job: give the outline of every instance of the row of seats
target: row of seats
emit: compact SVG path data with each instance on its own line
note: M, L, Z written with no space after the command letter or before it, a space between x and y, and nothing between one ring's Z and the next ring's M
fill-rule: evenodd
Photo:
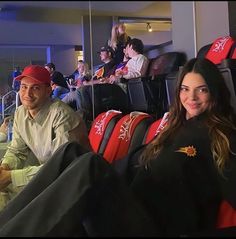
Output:
M145 76L122 81L127 85L127 94L123 91L121 87L115 84L97 84L93 86L85 86L81 88L82 104L82 108L84 112L86 120L92 121L98 114L111 109L119 110L125 113L129 113L133 111L141 111L152 115L153 117L158 118L168 109L168 105L165 87L165 77L172 72L178 71L179 67L184 65L186 61L186 55L181 52L167 52L154 57L156 58L149 59L149 65Z
M114 161L122 158L138 146L148 143L154 138L158 131L161 121L160 119L156 120L150 115L147 113L136 111L126 114L124 114L120 111L112 110L108 110L110 111L103 112L98 115L93 122L93 123L89 132L89 138L93 151L102 155L109 163L113 163Z
M92 126L89 133L89 138L93 151L102 155L104 159L108 161L111 164L124 157L133 150L137 147L142 145L147 144L163 129L167 122L168 118L168 112L165 113L162 118L156 120L150 115L146 113L135 111L128 114L124 114L120 111L112 110L100 113L93 122ZM225 200L223 200L220 207L218 215L218 219L217 223L216 228L223 228L236 226L236 210Z

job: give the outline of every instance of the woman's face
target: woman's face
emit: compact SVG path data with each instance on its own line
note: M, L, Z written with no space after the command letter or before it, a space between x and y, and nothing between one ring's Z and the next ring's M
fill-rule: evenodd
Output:
M126 25L123 24L119 25L118 30L118 31L120 35L124 34L126 29L125 30L125 26Z
M85 67L84 64L78 64L78 72L83 73L85 71Z
M186 119L189 119L202 113L209 107L210 101L210 95L208 87L204 79L200 74L192 72L188 73L187 73L183 79L180 90L180 100L183 106L186 110Z

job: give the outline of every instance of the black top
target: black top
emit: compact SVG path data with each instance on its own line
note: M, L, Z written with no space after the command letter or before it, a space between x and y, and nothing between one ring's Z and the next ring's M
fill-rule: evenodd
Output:
M128 163L128 167L130 186L137 197L152 217L158 228L163 235L172 236L186 235L197 232L212 230L216 228L216 221L220 204L223 199L228 200L236 209L236 197L235 193L236 177L236 156L231 155L231 159L228 163L227 168L224 173L225 179L220 175L213 161L210 146L210 140L207 129L203 122L204 114L186 121L175 135L175 137L168 142L157 158L152 160L149 168L139 167L137 161L144 147L138 150L128 158L124 159ZM230 142L233 150L236 152L236 132L233 132Z
M121 35L119 38L118 42L117 43L115 51L114 49L114 54L113 58L115 62L116 66L117 65L121 62L123 61L124 57L124 53L123 51L127 44L131 39L131 38L129 35L126 42L124 36L125 35ZM107 47L109 45L109 41L107 41L106 44Z
M103 74L99 77L96 76L96 72L95 75L93 78L94 80L98 79L102 77L108 77L113 74L115 73L116 65L113 59L110 62L106 63L97 69L99 70L95 71L97 72L103 68Z
M67 83L66 84L66 80L63 75L63 74L57 71L54 71L51 77L51 81L55 83L56 85L69 89Z
M128 41L132 39L128 36L127 41L125 41L123 36L121 36L117 44L117 46L114 52L114 56L113 58L115 62L116 66L117 65L121 62L123 61L124 55L123 49L125 48Z

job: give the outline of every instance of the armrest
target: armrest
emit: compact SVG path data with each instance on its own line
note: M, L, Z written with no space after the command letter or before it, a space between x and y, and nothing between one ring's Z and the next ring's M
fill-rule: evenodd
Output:
M232 68L236 69L236 59L231 59L227 58L229 59L223 59L219 65L219 68L231 68L232 70Z

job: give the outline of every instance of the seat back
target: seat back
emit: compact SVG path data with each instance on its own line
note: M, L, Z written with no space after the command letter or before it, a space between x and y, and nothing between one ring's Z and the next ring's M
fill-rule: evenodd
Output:
M148 103L144 87L143 82L141 77L139 78L137 78L127 81L127 92L129 100L129 110L132 111L138 111L147 112L148 110Z
M214 64L219 65L220 65L223 60L226 59L236 59L236 53L235 49L236 47L236 43L235 39L229 36L223 36L225 37L220 37L216 39L213 43L208 44L199 49L198 53L197 54L197 58L206 58L213 62Z
M147 75L150 76L164 75L168 74L173 71L178 71L179 67L184 65L187 59L186 56L186 54L182 52L167 52L155 57L157 58L150 59Z
M162 118L158 119L151 124L148 129L144 138L143 144L147 144L152 141L165 126L167 122L168 118L168 116L169 112L166 112L163 116Z
M149 114L141 112L132 112L124 116L117 122L109 140L105 149L103 156L110 164L115 160L121 159L122 158L135 148L141 145L143 141L143 139L148 127L152 123L153 119Z
M103 153L108 141L117 121L121 118L123 112L114 110L108 110L110 111L103 112L98 115L93 122L89 132L89 138L92 149L95 153Z
M128 111L128 99L127 95L124 91L119 85L113 84L93 84L93 90L91 85L87 85L80 88L81 96L81 105L82 109L84 112L86 120L93 120L93 102L94 102L94 118L95 118L101 113L112 109L115 110L121 111L124 113ZM93 101L93 97L94 97L94 101Z
M223 68L219 68L220 71L224 78L226 85L228 88L230 92L231 98L231 104L235 111L236 113L236 82L235 78L233 80L233 76L235 77L236 75L236 69L231 69L227 67Z
M221 37L216 39L212 44L208 52L207 52L205 57L211 61L216 64L221 64L222 60L228 58L230 53L231 48L235 41L232 37L228 36L224 36L226 37Z
M177 71L173 72L167 75L165 79L165 87L167 99L167 104L168 104L167 108L169 108L172 103L173 103L175 94L176 85L179 72L180 71Z
M158 79L152 80L149 78L142 77L133 79L128 81L127 84L127 92L129 100L129 107L130 111L140 111L145 112L152 115L156 118L163 114L163 110L165 109L165 104L163 104L165 98L166 98L164 86L164 78L160 76Z
M201 47L197 53L197 58L203 59L204 58L205 58L207 53L210 49L212 45L212 43L205 45L202 47Z
M216 227L219 228L224 228L229 227L236 226L236 210L225 200L223 200L220 206L219 212L218 215L217 223Z
M165 84L165 80L166 76L174 72L177 72L181 66L185 64L187 60L186 54L182 52L166 52L150 60L147 76L148 81L145 81L145 87L144 87L146 94L146 99L148 103L148 112L149 114L154 112L156 118L161 117L168 109L168 104L166 88Z

